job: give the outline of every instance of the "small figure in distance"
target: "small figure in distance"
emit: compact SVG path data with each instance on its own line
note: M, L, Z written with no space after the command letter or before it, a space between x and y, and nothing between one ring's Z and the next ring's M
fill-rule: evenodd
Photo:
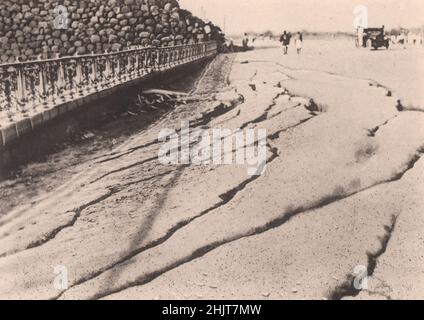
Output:
M286 32L288 31L284 31L281 37L280 38L280 42L282 43L284 52L284 55L287 55L288 53L288 47L290 43L290 35Z
M301 32L298 32L296 36L295 43L297 51L297 54L300 54L303 47L303 36Z
M242 41L242 46L244 51L247 51L248 47L249 40L248 37L247 33L245 33Z

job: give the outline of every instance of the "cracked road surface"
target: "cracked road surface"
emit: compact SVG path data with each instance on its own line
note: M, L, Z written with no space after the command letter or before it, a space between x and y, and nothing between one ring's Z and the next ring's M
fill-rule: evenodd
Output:
M311 42L302 56L283 56L280 49L270 49L217 57L206 69L191 94L210 98L182 105L110 150L77 165L63 183L14 207L0 217L0 298L71 299L383 299L424 298L424 159L424 102L402 84L409 76L404 70L413 70L423 76L422 51L410 53L389 51L375 54L360 50L345 53L352 59L365 59L366 63L358 63L353 71L345 66L347 62L323 45ZM267 129L267 169L261 176L248 176L246 165L163 165L156 159L161 145L157 140L159 131L164 128L179 129L183 120L191 120L192 128ZM368 269L368 290L356 291L351 285L357 265ZM61 265L68 269L69 289L59 290L54 287L54 267ZM384 67L384 60L376 54L385 56L392 71L389 75ZM402 113L396 108L399 99L406 105ZM422 81L419 75L413 74L415 81ZM1 188L7 188L9 182L3 182ZM400 57L402 63L391 63ZM335 59L323 59L330 54Z

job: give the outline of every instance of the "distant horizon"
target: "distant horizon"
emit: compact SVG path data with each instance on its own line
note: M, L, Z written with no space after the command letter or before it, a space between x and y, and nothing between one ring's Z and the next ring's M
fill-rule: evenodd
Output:
M293 33L294 32L298 32L298 31L306 33L314 33L322 35L327 34L354 34L354 30L348 31L323 31L307 30L303 29L299 30L292 30L288 29L284 31ZM227 33L226 35L230 37L244 36L244 33L250 34L254 34L258 35L266 33L270 31L275 35L280 35L284 30L279 32L275 32L271 30L258 31L252 30L247 30L246 32L231 34ZM402 26L390 28L386 28L386 30L390 30L402 28L403 29L413 30L418 29L424 29L424 25L420 26L412 27L404 27ZM370 28L375 27L382 27L377 25L375 26L369 26Z
M309 0L262 0L259 6L257 0L179 0L181 7L189 10L201 18L207 19L219 26L229 35L239 35L251 31L259 33L269 30L276 34L280 33L284 30L307 30L311 32L329 33L342 32L353 32L355 16L354 9L359 5L365 6L368 10L369 26L376 27L384 25L389 29L401 27L409 29L424 26L424 0L324 0L319 1Z

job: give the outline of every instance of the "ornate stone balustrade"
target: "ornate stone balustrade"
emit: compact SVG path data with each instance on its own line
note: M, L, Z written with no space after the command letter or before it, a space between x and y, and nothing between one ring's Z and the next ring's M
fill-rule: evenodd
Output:
M75 56L55 59L0 65L0 130L22 120L29 119L35 115L40 114L58 105L63 105L90 95L101 92L144 77L155 72L169 70L175 67L215 55L217 51L217 42L206 42L195 44L171 47L151 48L137 48L120 52ZM4 135L1 140L4 146L6 142Z

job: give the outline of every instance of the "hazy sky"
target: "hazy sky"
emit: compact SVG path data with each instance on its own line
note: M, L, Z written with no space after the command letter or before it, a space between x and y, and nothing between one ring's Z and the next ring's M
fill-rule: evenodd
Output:
M387 28L401 26L407 27L424 25L424 0L180 0L181 7L191 10L195 15L201 16L203 6L207 18L223 27L224 23L224 17L226 17L226 28L227 34L237 34L246 31L261 31L270 30L280 32L284 29L293 30L305 29L319 31L353 31L354 9L357 5L364 5L368 8L369 26L380 26L384 24Z

